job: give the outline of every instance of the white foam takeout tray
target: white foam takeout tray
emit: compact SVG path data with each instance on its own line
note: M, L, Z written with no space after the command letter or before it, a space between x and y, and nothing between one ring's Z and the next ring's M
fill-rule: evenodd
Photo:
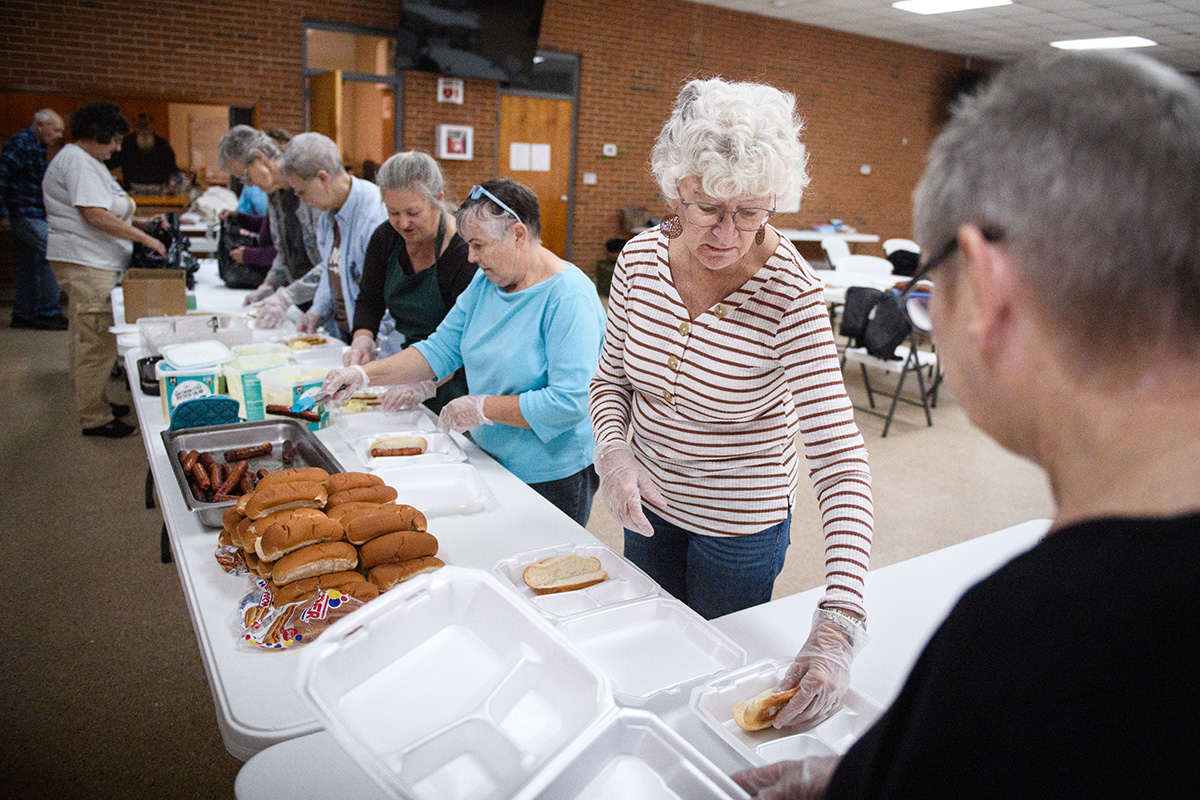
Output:
M428 517L477 513L494 507L497 501L492 491L474 467L466 463L448 463L444 464L430 464L418 469L407 467L397 467L378 469L374 471L386 484L396 489L398 494L397 503L411 505L420 509Z
M543 616L484 571L451 566L414 578L333 625L300 653L295 687L325 727L353 759L393 797L408 800L485 800L545 798L694 798L701 800L744 796L726 775L652 714L615 707L607 678L579 655Z
M466 461L466 455L458 444L448 434L441 432L415 429L385 431L361 437L354 443L355 452L364 465L372 471L390 467L405 468L422 467L433 464L445 464ZM372 446L382 438L398 435L417 436L426 439L427 447L425 454L411 456L375 457L371 455Z
M566 544L527 552L502 560L492 569L505 584L527 599L542 613L554 621L615 604L662 593L661 587L630 561L603 544ZM608 577L606 581L581 589L538 596L525 582L523 575L526 567L549 558L573 555L598 558Z
M746 661L746 651L681 601L665 596L650 596L561 619L557 624L559 630L612 681L614 696L624 706L658 708L708 676L744 665Z
M368 406L365 410L348 413L343 410L343 406L331 406L330 413L335 428L349 446L353 447L360 437L385 431L414 430L437 431L437 417L424 406L402 411L391 412L383 410L381 406ZM370 387L362 393L381 395L387 387Z
M696 714L739 754L756 766L784 760L845 753L882 713L882 708L873 700L852 688L847 692L841 708L830 717L815 727L802 732L791 732L770 727L761 731L744 731L732 718L733 706L779 684L792 660L760 660L742 668L715 676L705 683L693 689L689 704Z

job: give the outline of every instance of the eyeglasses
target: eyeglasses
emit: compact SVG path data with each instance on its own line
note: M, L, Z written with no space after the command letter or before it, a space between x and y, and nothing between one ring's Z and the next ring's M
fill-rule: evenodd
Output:
M930 291L918 291L918 285L929 273L947 260L958 248L957 236L952 239L931 259L915 271L908 284L900 296L900 302L908 320L916 329L926 332L932 331L932 323L929 311ZM1000 242L1003 238L1003 232L996 228L984 227L979 230L988 242Z
M468 197L472 200L476 200L481 197L485 197L489 199L497 205L504 211L510 214L519 222L523 222L520 216L510 207L489 191L480 185L476 185L471 188Z
M722 222L726 214L730 214L736 229L747 232L755 231L762 227L770 217L776 213L774 209L752 208L742 208L731 211L711 204L679 200L684 208L684 217L691 224L697 227L714 227Z

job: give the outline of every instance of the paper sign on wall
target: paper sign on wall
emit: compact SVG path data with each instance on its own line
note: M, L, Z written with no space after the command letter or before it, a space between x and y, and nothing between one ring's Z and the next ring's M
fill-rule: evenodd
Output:
M510 163L509 167L510 171L526 171L530 170L531 158L531 145L528 143L519 143L515 142L510 144Z
M448 103L463 104L464 100L464 81L460 78L438 77L437 100L440 103Z
M545 172L550 171L550 164L551 148L549 144L531 144L530 171Z

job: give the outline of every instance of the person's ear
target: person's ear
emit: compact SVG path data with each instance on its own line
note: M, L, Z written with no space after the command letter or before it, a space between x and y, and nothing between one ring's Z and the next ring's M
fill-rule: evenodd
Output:
M524 246L529 240L529 233L527 228L523 222L515 222L511 229L514 239L514 243L518 248Z
M970 305L969 332L985 355L995 353L1006 344L1014 331L1015 313L1019 295L1019 287L1013 265L1002 245L988 240L976 225L962 225L958 232L958 242L969 289L964 298Z

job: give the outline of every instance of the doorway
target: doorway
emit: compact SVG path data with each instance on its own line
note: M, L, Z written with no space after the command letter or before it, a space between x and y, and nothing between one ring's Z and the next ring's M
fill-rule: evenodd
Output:
M534 191L539 199L542 244L559 256L567 259L569 204L573 158L573 102L566 100L501 93L498 152L500 161L498 175L520 182Z

